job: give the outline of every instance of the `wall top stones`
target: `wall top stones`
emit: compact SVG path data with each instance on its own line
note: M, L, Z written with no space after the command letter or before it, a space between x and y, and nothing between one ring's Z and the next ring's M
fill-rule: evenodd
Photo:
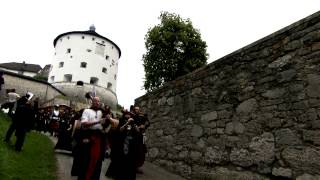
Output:
M273 33L252 43L233 52L225 56L214 61L206 66L200 68L186 75L177 78L177 79L167 83L162 87L152 92L154 94L160 93L173 86L178 85L183 87L186 82L188 78L196 78L200 79L203 78L207 71L221 67L227 68L231 64L236 63L236 61L251 61L260 58L266 57L270 55L271 51L264 45L269 45L274 44L275 47L285 44L286 50L290 50L301 46L300 40L293 40L296 45L288 49L288 46L293 46L292 42L288 42L292 39L298 39L303 35L303 31L301 31L313 26L319 26L320 18L320 11L319 11L311 15ZM292 58L292 54L287 54L282 57L280 57L270 64L270 68L282 67ZM305 37L302 40L306 42L312 42L315 37L319 36L319 32L310 33ZM291 37L285 36L286 32L295 35ZM320 48L320 42L313 45L315 49L319 43L319 50ZM144 98L147 94L136 99ZM305 33L311 30L307 30ZM200 73L203 76L199 76ZM215 81L212 78L211 81ZM259 53L256 51L260 50ZM241 58L238 57L241 56Z

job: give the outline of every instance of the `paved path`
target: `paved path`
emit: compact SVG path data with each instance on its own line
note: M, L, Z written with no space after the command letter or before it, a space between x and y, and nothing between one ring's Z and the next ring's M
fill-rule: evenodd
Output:
M144 173L142 174L137 174L137 180L182 180L184 179L163 169L155 165L148 162L145 162L144 167L143 165L142 169ZM56 156L58 163L58 170L59 180L76 180L77 178L70 175L72 165L73 161L73 157L69 154L64 153L60 152L56 152ZM106 178L105 175L104 175L110 162L109 158L103 162L103 165L101 173L100 180L111 180L110 178ZM52 143L56 143L56 138L50 137L50 139L54 142Z

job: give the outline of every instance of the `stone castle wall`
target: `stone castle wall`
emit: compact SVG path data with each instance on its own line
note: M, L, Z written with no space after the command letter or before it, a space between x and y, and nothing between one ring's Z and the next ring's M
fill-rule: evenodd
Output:
M40 106L41 104L58 96L64 96L64 94L56 88L54 87L50 84L49 83L33 79L33 78L17 74L10 72L3 71L4 84L2 87L0 99L0 103L2 103L6 101L6 89L15 89L17 93L21 96L25 95L27 92L31 92L36 96L34 97L39 97L39 102Z
M148 160L162 166L183 176L192 179L208 177L215 179L265 179L284 178L295 179L320 178L320 12L317 13L289 26L191 73L166 84L162 88L136 99L136 103L148 114L151 124L147 132Z
M108 105L112 108L116 108L118 101L117 102L117 97L115 93L109 89L99 86L97 86L93 87L93 85L85 83L83 84L85 85L81 86L76 85L76 82L63 82L59 83L53 83L53 86L65 93L70 99L77 100L85 101L85 95L87 92L91 92L95 91L97 96L100 97L100 101Z

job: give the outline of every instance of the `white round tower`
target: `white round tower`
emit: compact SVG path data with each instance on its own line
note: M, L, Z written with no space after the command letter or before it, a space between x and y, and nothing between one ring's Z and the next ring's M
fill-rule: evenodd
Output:
M81 99L85 99L85 93L90 91L95 93L100 97L101 101L113 107L115 107L117 103L116 89L117 81L118 61L121 55L121 50L116 44L107 38L102 36L95 32L95 28L92 24L89 31L74 31L61 34L55 38L53 43L55 48L54 59L53 57L52 68L49 74L48 81L49 82L72 98Z

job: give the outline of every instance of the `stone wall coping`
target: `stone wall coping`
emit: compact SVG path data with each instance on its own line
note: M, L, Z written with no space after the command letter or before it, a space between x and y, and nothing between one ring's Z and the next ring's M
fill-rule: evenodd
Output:
M172 85L175 82L179 80L184 79L191 77L192 77L197 74L197 73L214 66L217 65L229 63L228 60L232 60L231 56L232 57L238 54L248 50L260 44L275 38L280 35L299 26L305 23L307 23L315 19L319 19L320 22L320 11L319 11L300 20L273 33L254 42L231 53L216 60L212 62L205 66L199 68L185 75L181 76L176 79L166 83L161 87L153 91L141 96L135 99L137 100L134 101L139 101L148 97L149 95L161 93L162 91L166 90L168 86Z
M278 36L303 24L309 22L314 19L320 19L320 11L318 11L308 16L281 29L275 32L260 39L252 43L237 50L231 53L216 60L209 64L210 65L212 65L218 62L219 60L219 62L229 58L239 53L247 50L255 46L263 43L269 40L273 39Z
M93 84L83 82L84 85L89 86L94 86L98 88L104 89L111 92L113 94L117 97L116 93L110 89L97 85L91 85ZM75 84L78 82L74 81L68 82L62 81L60 82L56 82L52 84L64 84L68 85L66 84L75 85L81 87L81 86Z

